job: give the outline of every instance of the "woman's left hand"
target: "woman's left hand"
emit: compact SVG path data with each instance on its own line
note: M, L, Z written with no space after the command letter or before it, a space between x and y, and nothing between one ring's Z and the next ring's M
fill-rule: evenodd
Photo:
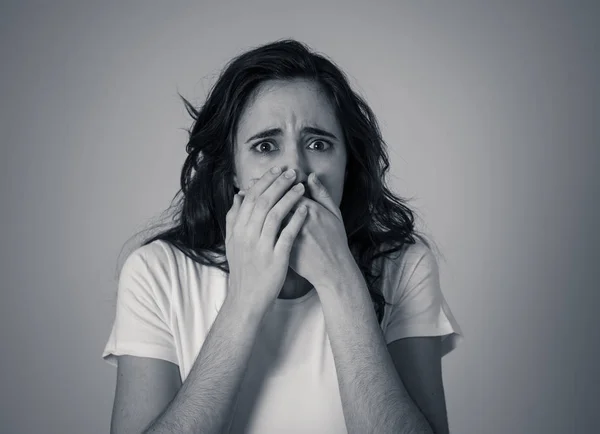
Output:
M348 240L341 212L324 185L318 181L315 173L309 179L307 184L313 200L303 197L296 206L305 205L308 209L308 214L295 242L290 255L289 266L299 275L305 278L317 289L323 286L334 284L350 261L354 261L348 245Z

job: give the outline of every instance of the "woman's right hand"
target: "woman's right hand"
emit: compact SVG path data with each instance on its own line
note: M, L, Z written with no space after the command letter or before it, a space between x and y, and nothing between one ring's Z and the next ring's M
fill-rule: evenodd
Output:
M274 173L270 169L246 191L243 198L239 193L235 195L233 204L226 216L226 254L230 271L227 297L231 300L240 301L248 306L255 305L260 308L265 308L276 298L283 286L287 275L291 250L308 212L305 207L298 207L280 233L281 223L304 194L304 186L299 182L300 190L289 189L296 179L296 173L291 179L280 173Z

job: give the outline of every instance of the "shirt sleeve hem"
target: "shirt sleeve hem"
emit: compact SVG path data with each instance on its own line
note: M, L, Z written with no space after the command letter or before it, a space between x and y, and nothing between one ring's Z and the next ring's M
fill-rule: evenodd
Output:
M167 349L167 348L154 345L146 345L137 343L135 344L125 345L121 344L118 348L106 348L102 354L102 358L111 365L116 367L118 363L117 356L126 355L141 357L146 357L168 361L176 365L180 364L172 349Z
M442 337L442 357L449 353L458 346L463 339L463 335L459 329L455 329L450 323L440 325L420 324L407 325L397 329L396 331L388 331L385 335L385 340L388 345L396 340L409 337L440 336Z

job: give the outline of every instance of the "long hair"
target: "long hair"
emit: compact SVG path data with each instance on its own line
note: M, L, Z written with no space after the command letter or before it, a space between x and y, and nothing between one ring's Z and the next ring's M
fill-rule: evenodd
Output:
M285 39L257 47L240 55L229 62L210 91L204 104L197 109L180 95L188 113L194 120L186 147L187 157L183 165L180 180L181 189L176 194L168 210L172 221L169 227L146 239L141 245L146 245L156 240L162 240L180 249L184 254L198 263L216 267L229 274L229 265L225 256L226 214L232 205L234 195L238 190L234 185L234 136L243 108L258 86L267 80L309 79L319 84L331 102L340 123L347 148L347 175L340 207L351 251L366 281L378 320L381 324L387 302L378 283L380 276L375 269L376 259L415 243L416 236L429 246L424 236L417 233L414 223L414 215L407 205L407 200L395 196L385 185L385 174L390 168L385 144L374 114L363 98L352 90L344 73L328 58L311 50L308 46L295 40Z

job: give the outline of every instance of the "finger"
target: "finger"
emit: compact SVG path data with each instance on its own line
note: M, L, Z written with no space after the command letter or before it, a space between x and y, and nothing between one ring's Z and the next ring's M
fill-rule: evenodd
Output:
M336 204L326 188L318 179L317 175L313 172L309 177L309 181L308 183L309 187L313 200L317 202L323 206L331 212L341 220L342 220L341 212L339 208Z
M247 229L254 234L256 234L262 238L263 231L265 222L273 209L288 192L296 176L295 170L290 170L277 178L256 200L252 213L246 225ZM269 245L272 249L274 241L271 238ZM248 195L245 200L249 199Z
M226 242L227 244L237 217L242 200L243 200L241 196L236 193L233 198L233 203L226 215Z
M304 186L302 183L298 183L286 192L282 198L271 208L266 217L263 224L261 237L271 246L274 246L282 226L287 224L289 220L293 215L293 212L289 212L294 208L297 208L298 201L300 201L304 192Z
M241 188L238 192L238 194L242 196L242 197L245 196L246 192L246 190L242 189ZM249 184L248 188L252 187L256 182L258 180L254 179L250 181Z
M245 189L244 199L241 205L238 219L240 224L244 226L248 223L250 217L253 211L256 199L277 179L278 179L281 173L281 169L277 166L267 171L257 180L252 180L249 187ZM279 171L274 171L274 169L279 169Z
M293 245L302 227L304 222L308 215L308 207L304 206L300 206L294 213L288 224L282 230L274 249L277 251L277 256L289 258Z

